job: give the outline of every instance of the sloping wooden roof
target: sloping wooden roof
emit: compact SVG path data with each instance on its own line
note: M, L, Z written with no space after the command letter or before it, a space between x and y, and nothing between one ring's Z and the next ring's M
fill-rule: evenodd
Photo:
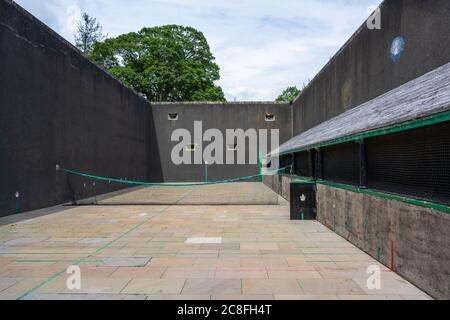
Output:
M317 126L291 139L272 152L272 155L287 153L296 150L338 139L379 129L406 122L450 110L450 62L424 75L344 113Z

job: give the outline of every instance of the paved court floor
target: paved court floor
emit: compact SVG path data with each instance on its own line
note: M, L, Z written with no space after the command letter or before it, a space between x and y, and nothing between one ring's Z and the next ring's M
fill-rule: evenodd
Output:
M11 218L0 218L0 299L246 299L430 299L427 295L316 221L289 221L289 206L283 205L222 206L200 205L101 205L73 207L40 216L23 214L23 220L11 223ZM380 290L368 290L366 283L367 279L366 268L371 265L379 265L382 271ZM65 271L72 265L81 267L81 289L69 290L66 283L69 276ZM176 187L166 191L177 195L179 202L189 197L196 189ZM212 196L223 187L213 188L204 191ZM260 190L261 184L254 184L255 190ZM235 185L237 191L243 185Z

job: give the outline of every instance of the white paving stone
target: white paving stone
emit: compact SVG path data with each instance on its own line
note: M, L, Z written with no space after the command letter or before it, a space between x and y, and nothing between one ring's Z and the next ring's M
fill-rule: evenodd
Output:
M190 244L221 244L222 242L222 237L194 237L192 238L188 238L185 243Z

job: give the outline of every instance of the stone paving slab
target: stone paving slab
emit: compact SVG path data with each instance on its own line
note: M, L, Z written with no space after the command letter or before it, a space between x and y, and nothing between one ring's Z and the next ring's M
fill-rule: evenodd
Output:
M83 244L95 244L102 243L110 241L110 240L102 238L84 238L80 240L79 239L78 243Z
M422 300L430 297L393 272L316 221L290 221L288 205L175 206L145 205L119 206L84 206L68 208L58 212L53 208L46 214L40 210L38 214L23 214L34 218L22 221L15 219L0 219L0 299L71 300L122 299L177 300L217 300L270 300L274 299L315 300L359 300L368 299L397 300ZM379 266L381 271L381 290L368 290L366 268L373 265ZM81 274L81 290L68 290L66 283L68 278L67 267L79 265ZM181 199L189 194L190 188L166 188L166 199L173 199L174 195ZM219 243L185 243L192 238L221 238ZM220 199L223 189L208 188L208 192ZM121 195L138 199L143 193L133 193ZM240 185L237 190L247 187Z
M24 298L24 300L84 300L147 300L147 295L133 295L111 294L33 294Z
M182 292L184 296L184 294L197 294L220 295L238 295L242 294L242 285L240 279L187 279L187 280Z
M299 279L297 280L303 292L308 295L330 295L345 294L349 295L358 294L363 294L364 292L362 288L354 281L351 279L324 279L320 278L318 279Z
M275 295L279 294L294 295L299 295L304 294L297 282L290 279L243 279L243 293L252 295L259 294L270 294Z
M192 244L221 244L222 242L222 238L220 237L195 237L191 238L188 238L185 243Z
M184 286L186 279L133 279L126 287L122 292L130 294L180 294Z
M47 240L47 238L45 237L37 237L35 238L19 238L10 240L4 243L2 246L7 246L5 247L12 246L21 245L25 245L29 244L29 245Z
M150 262L151 258L140 258L134 257L128 258L114 257L110 257L112 258L107 258L97 264L98 267L144 267Z

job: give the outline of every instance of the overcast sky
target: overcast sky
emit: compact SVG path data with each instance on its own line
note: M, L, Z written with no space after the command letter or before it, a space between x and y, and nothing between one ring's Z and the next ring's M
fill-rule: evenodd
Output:
M157 26L167 24L189 25L196 28L204 33L221 70L221 79L219 83L222 87L228 100L273 100L288 86L295 85L299 87L315 76L333 55L368 17L368 8L381 4L381 0L188 0L15 0L22 6L64 37L73 43L73 34L76 28L76 22L83 11L98 19L103 26L103 30L111 37L138 30L145 26Z

